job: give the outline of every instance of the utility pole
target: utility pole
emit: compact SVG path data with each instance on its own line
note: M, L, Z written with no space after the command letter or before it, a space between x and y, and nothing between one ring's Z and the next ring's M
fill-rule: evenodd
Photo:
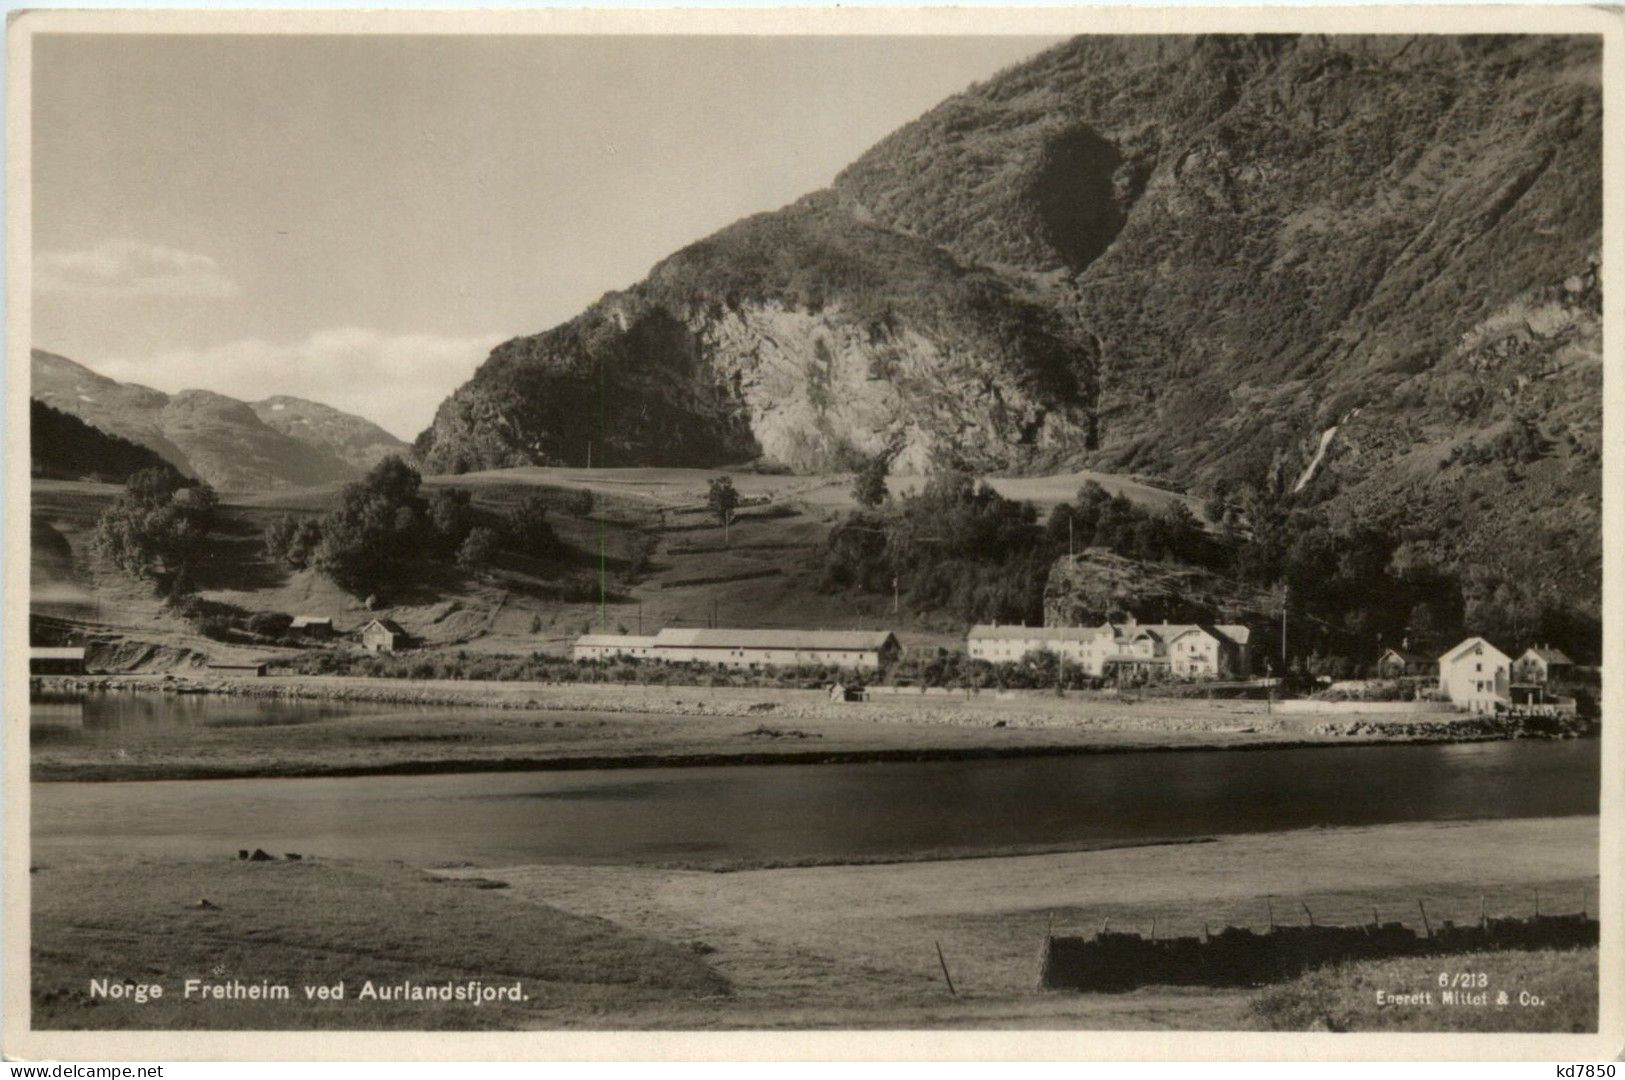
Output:
M899 613L900 607L899 578L894 575L893 582L894 599L893 608L894 617Z
M1281 627L1281 652L1283 680L1288 672L1287 655L1287 615L1289 600L1289 585L1283 580Z

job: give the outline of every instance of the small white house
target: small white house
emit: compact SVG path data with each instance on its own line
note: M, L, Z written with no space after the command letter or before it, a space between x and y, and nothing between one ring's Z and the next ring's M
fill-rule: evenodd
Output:
M372 620L360 629L360 637L363 648L367 651L375 653L391 653L406 644L408 636L402 627L390 619L378 618Z
M1573 661L1560 650L1549 646L1535 646L1526 650L1513 664L1513 674L1515 682L1542 685L1549 684L1554 677L1562 678L1572 674L1574 668Z
M1442 656L1439 661L1440 687L1454 704L1461 708L1476 712L1490 712L1510 704L1511 658L1482 637L1470 637Z

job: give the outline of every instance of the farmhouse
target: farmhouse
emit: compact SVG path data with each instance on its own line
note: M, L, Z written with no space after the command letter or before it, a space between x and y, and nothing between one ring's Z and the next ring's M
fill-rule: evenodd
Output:
M409 638L404 629L390 619L378 618L370 621L360 629L360 637L363 648L367 651L375 653L391 653L405 645Z
M601 659L620 656L674 662L692 662L747 669L820 665L825 666L878 669L896 661L902 650L894 634L888 631L837 631L665 628L652 637L628 635L584 635L571 646L573 659Z
M86 670L86 650L80 646L64 647L47 647L35 646L30 648L29 663L29 671L31 675L69 675L84 674Z
M1408 676L1425 676L1434 674L1436 661L1432 658L1403 647L1391 648L1385 650L1378 658L1376 665L1379 676L1386 678L1398 678Z
M1509 657L1482 637L1470 637L1439 658L1439 685L1452 702L1459 707L1476 712L1489 712L1510 704L1511 661Z
M1558 649L1543 645L1530 647L1512 665L1513 682L1525 684L1546 685L1555 679L1561 680L1573 674L1574 666L1573 661Z
M967 651L972 658L995 663L1018 663L1028 652L1049 651L1092 676L1117 676L1166 672L1180 678L1244 678L1250 674L1249 627L1237 624L1140 624L1132 619L1121 624L1108 621L1096 627L1036 627L991 624L973 626L968 634Z

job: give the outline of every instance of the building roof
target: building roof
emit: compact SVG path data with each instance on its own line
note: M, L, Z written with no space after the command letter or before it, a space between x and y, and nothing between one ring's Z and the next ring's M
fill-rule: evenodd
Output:
M1407 664L1418 663L1430 663L1434 662L1433 658L1421 653L1395 647L1389 647L1379 656L1379 660L1392 655Z
M606 647L652 647L657 639L651 636L616 634L584 634L575 639L573 646Z
M294 616L289 625L293 628L301 628L311 626L332 626L333 620L329 617L307 615Z
M979 624L972 627L967 635L969 640L1089 641L1104 637L1149 636L1155 639L1170 641L1191 631L1201 631L1221 640L1227 639L1237 645L1246 645L1250 638L1250 628L1239 624L1153 624L1128 623L1115 624L1108 621L1098 626L1088 627L1035 627L1019 625Z
M1503 660L1510 662L1510 658L1506 654L1482 637L1474 636L1466 639L1438 659L1441 664L1452 662L1466 654L1471 647L1480 645Z
M1035 640L1058 641L1087 641L1111 633L1106 627L1043 627L1003 624L978 624L971 627L968 636L968 640Z
M374 618L361 628L363 633L375 626L397 636L408 636L403 628L392 620L385 618Z
M1549 646L1537 647L1532 646L1523 654L1525 657L1532 656L1539 658L1549 664L1573 664L1573 661L1560 650Z
M85 648L76 646L66 647L49 647L35 646L30 648L30 658L35 659L84 660L86 653Z
M653 638L656 646L707 648L799 649L833 651L874 651L896 641L891 631L831 631L740 629L691 629L665 628Z

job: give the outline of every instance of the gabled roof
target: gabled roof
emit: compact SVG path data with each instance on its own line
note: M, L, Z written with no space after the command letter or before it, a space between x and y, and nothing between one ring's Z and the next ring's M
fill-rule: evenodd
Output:
M843 651L872 651L897 642L891 631L833 631L738 629L689 629L665 628L654 637L655 645L662 646L707 648L739 648Z
M406 631L398 624L388 618L374 618L362 627L360 631L364 632L376 626L390 633L400 636L407 636Z
M1524 652L1523 657L1535 656L1549 664L1573 664L1573 661L1560 650L1552 647L1531 647Z
M1488 653L1498 656L1502 660L1510 663L1510 659L1506 654L1482 637L1474 636L1465 640L1439 658L1440 664L1452 662L1465 655L1475 646L1482 646Z
M1423 663L1430 663L1434 662L1433 658L1418 652L1389 646L1379 657L1379 661L1391 655L1399 659L1406 664Z

